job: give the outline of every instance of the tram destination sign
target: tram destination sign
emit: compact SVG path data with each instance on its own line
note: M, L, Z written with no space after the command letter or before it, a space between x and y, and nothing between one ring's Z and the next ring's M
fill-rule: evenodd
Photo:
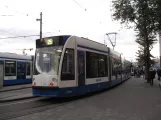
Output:
M63 36L56 36L52 37L42 38L41 40L39 39L36 40L36 47L39 48L44 47L57 46L61 46L65 44L65 42L63 38Z

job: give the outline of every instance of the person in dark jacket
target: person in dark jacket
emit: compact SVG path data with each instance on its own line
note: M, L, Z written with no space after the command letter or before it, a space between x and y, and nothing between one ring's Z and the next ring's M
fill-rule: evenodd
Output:
M161 69L157 69L158 80L160 81L161 73Z
M154 79L156 74L156 70L152 68L151 67L149 72L150 76L150 82L152 86L153 84L153 79Z

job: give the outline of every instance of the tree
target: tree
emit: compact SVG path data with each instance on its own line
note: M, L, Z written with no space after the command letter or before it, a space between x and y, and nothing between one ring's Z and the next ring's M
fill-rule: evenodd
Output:
M114 0L112 1L113 5L113 14L114 20L118 20L122 23L121 24L129 25L129 23L133 23L134 25L134 30L137 31L137 36L136 34L137 39L136 41L140 46L138 52L138 60L144 64L146 68L146 72L148 76L147 82L148 81L149 83L149 69L151 65L152 62L151 57L153 57L150 53L151 49L152 49L155 42L157 33L161 28L161 7L160 9L161 3L159 0Z

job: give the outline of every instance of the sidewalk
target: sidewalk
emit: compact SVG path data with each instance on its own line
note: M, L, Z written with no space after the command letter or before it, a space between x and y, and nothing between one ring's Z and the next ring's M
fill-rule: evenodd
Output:
M32 84L25 84L21 85L17 85L9 86L5 86L2 88L0 88L0 94L1 92L5 92L9 91L22 89L31 88L32 86Z
M130 78L141 80L141 81L150 85L151 84L146 82L148 81L144 78L142 77L144 76L139 77L135 77L133 76ZM159 86L159 82L161 81L158 80L158 76L156 75L153 81L153 83L154 85L152 86Z

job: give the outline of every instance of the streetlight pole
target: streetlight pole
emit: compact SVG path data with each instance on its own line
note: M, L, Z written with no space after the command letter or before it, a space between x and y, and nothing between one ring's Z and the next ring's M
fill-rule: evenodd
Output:
M40 19L36 19L36 21L40 21L40 41L42 38L42 12L40 12Z

